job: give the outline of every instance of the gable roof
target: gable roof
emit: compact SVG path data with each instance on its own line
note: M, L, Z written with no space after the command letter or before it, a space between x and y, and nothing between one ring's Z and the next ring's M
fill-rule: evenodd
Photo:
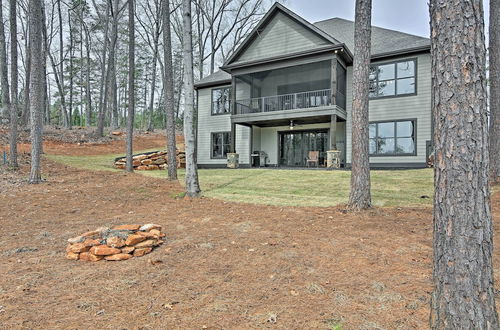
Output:
M219 70L195 82L194 87L196 88L200 88L206 86L213 86L227 84L231 83L231 75L225 71Z
M340 42L329 34L312 24L279 3L276 2L269 10L244 40L229 57L224 64L224 67L235 61L243 53L247 46L251 45L254 40L258 37L260 33L269 23L275 16L275 14L280 12L298 23L325 41L333 45L340 44Z
M372 26L372 33L371 48L372 57L380 57L386 54L399 53L403 53L421 48L422 50L430 48L430 39L402 32L374 26ZM354 22L352 21L336 17L314 23L314 25L339 40L346 44L348 48L352 51L354 50Z
M261 30L265 27L278 11L283 13L319 36L330 42L333 45L341 47L347 46L347 53L354 49L354 22L350 20L339 18L337 17L317 22L312 24L279 3L275 3L248 36L225 62L223 68L235 60L258 35ZM394 30L373 26L372 25L371 58L378 58L422 51L428 51L430 48L430 39ZM224 71L220 70L194 83L196 88L226 84L231 82L231 75Z

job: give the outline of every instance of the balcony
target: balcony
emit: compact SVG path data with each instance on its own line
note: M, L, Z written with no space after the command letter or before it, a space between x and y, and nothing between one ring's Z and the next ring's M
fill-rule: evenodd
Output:
M332 70L334 62L330 59L321 61L261 71L256 71L240 74L234 76L232 111L231 121L235 124L261 126L259 127L286 126L292 122L298 125L330 122L333 115L337 115L342 119L346 119L345 108L345 70L337 63L336 70ZM335 99L333 97L332 87L336 88Z
M329 106L332 104L331 99L331 89L323 89L321 90L310 91L304 92L287 94L261 97L251 98L252 99L237 100L235 104L235 115L248 114L264 113L268 112L301 109L317 108L318 107Z

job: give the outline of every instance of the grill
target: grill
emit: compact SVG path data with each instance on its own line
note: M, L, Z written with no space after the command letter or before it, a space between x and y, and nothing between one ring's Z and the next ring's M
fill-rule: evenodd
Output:
M266 165L268 156L266 152L262 151L255 151L251 154L252 162L252 167L265 167Z

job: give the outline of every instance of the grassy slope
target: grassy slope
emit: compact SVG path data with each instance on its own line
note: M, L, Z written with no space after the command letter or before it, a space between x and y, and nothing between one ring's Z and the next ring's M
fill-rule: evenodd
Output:
M220 169L200 170L200 182L205 196L231 201L289 206L332 206L348 202L350 173L346 171L286 170L264 169L240 169L236 170ZM386 171L371 171L373 204L377 206L432 206L433 181L431 168L420 170ZM49 159L74 167L92 170L118 171L111 167L113 159L120 155L81 156L69 156L47 155ZM165 171L144 171L138 173L149 176L161 178L167 177ZM179 170L180 181L183 182L184 170ZM426 195L430 198L420 198Z
M350 171L309 171L305 170L243 169L235 170L221 169L219 170L200 170L200 183L206 196L232 201L291 206L331 206L346 203L349 195ZM431 205L432 201L432 170L426 169L422 170L392 171L372 171L372 196L373 204L377 206L416 206ZM146 175L153 176L163 176L158 172L147 172ZM419 198L424 195L431 198Z

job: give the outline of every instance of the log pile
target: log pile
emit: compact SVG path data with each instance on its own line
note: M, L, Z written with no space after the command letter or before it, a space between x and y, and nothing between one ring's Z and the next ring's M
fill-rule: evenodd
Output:
M166 169L167 165L167 151L156 151L152 152L133 155L133 166L134 170L153 170ZM176 154L177 164L177 168L185 168L186 159L185 156L185 152L177 150ZM126 157L119 157L114 160L114 167L120 169L125 169L126 165Z
M153 224L146 224L144 225L126 225L116 226L112 228L102 227L73 238L68 239L68 245L66 249L66 258L72 260L97 261L103 260L110 261L117 261L126 260L135 257L140 257L151 252L156 247L164 243L165 234L161 232L161 226Z

